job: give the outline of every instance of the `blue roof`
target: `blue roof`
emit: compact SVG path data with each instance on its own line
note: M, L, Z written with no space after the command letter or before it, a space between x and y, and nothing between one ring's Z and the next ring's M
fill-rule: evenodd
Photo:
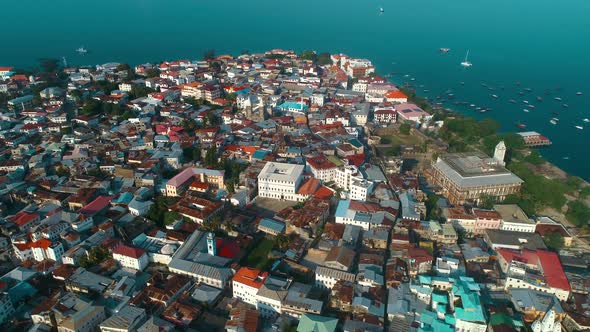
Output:
M129 192L125 192L120 195L114 200L113 199L113 203L118 204L129 204L129 203L133 198L133 194Z
M308 109L309 107L305 104L300 103L296 102L292 102L288 101L289 102L285 102L280 105L276 106L279 108L282 109L291 109L302 110L304 111Z
M350 204L350 200L340 200L337 207L335 214L335 217L346 217Z
M283 232L285 228L285 224L279 221L274 220L274 219L265 218L260 221L259 226L260 227L264 227L279 232Z
M267 150L256 150L252 156L253 159L258 159L262 160L263 159L271 152Z

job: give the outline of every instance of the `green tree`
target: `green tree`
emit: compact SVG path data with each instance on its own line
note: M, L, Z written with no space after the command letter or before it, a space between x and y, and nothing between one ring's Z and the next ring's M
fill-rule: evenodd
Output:
M212 146L212 147L207 150L205 157L205 165L209 167L215 167L217 164L217 149L215 145Z
M564 246L564 239L560 232L547 232L543 238L543 239L546 245L551 249L558 251Z
M330 54L326 52L323 52L319 54L317 60L318 64L323 65L328 65L332 64L332 62Z
M583 201L577 200L575 201L571 201L568 205L568 210L566 214L567 219L574 224L581 227L586 226L586 227L590 226L590 209Z
M580 190L580 197L585 199L586 198L590 196L590 186L586 186Z
M544 163L545 161L538 151L534 150L533 150L523 159L526 161L534 165L540 165Z
M215 59L215 50L213 49L206 49L203 54L203 58L206 60L211 60Z
M318 61L317 60L317 54L312 50L304 50L299 56L300 59L306 60L310 60L314 62Z
M145 216L148 219L154 222L157 226L161 227L165 226L165 222L166 212L168 212L168 208L166 203L163 197L158 196L150 208Z
M157 77L161 74L160 73L159 69L155 68L151 68L147 70L146 69L145 75L149 78Z
M437 202L438 204L439 197L438 196L433 194L429 194L425 203L427 211L427 219L432 220L438 220L441 218L441 214L440 207L439 209Z
M479 137L483 137L495 134L500 128L500 126L497 122L492 119L487 118L485 119L484 119L478 123L479 131Z
M163 224L166 225L170 225L174 223L175 221L179 220L181 216L180 215L178 212L174 211L165 211L164 213Z
M105 248L101 246L96 246L91 249L86 256L81 257L79 261L80 266L87 268L97 265L101 263L106 260L111 258L110 252Z
M480 197L480 202L479 206L484 209L492 209L494 205L497 202L496 197L489 195L485 194L481 196Z
M411 127L408 123L402 123L399 128L399 130L401 134L408 135L410 133Z

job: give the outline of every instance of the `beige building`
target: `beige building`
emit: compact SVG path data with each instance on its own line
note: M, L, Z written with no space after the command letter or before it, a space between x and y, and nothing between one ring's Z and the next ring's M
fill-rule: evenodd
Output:
M503 200L507 195L514 194L519 192L523 181L518 177L503 166L503 161L495 158L489 158L485 154L478 152L466 153L446 154L439 157L432 167L425 175L433 185L440 187L440 193L444 195L452 204L463 204L467 202L479 203L480 199L485 195L494 197L498 200Z

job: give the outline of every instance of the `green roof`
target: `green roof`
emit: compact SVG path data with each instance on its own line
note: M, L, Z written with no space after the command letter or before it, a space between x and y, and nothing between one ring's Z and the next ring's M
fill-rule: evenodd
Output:
M301 318L297 330L299 332L335 332L338 322L338 318L326 317L317 315L309 314L304 314Z
M344 163L338 157L334 156L327 156L326 159L333 163L338 167L340 167L344 165Z
M433 302L437 302L442 304L446 304L448 303L448 299L446 294L434 293L432 293L432 300Z

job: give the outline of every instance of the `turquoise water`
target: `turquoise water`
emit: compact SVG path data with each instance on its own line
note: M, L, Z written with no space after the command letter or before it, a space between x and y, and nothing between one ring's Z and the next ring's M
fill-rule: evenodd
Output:
M199 59L205 49L215 49L218 53L238 53L243 50L262 51L272 48L305 49L344 53L373 60L381 74L396 73L392 80L399 82L406 80L419 87L418 92L433 97L451 89L456 101L464 101L493 109L491 113L480 114L467 107L460 110L478 117L491 117L501 122L505 131L515 131L515 122L521 122L551 138L555 145L540 150L548 159L569 172L590 179L588 144L590 123L584 124L582 119L590 116L590 52L588 14L590 10L590 1L508 0L450 0L376 1L328 0L272 1L130 0L74 1L7 0L3 2L3 13L0 28L3 32L0 65L31 66L40 57L66 57L71 64L92 64L113 61L136 63L180 58ZM474 66L466 70L459 65L468 48ZM529 113L524 113L522 99L534 103L536 108ZM82 58L73 51L83 44L91 52ZM560 122L556 127L548 122L558 110ZM438 53L440 46L453 49L446 56ZM525 87L533 91L525 96L517 95ZM497 89L491 91L482 86L482 82ZM536 96L544 97L544 102L536 102ZM518 104L509 104L508 99L518 100ZM584 130L575 129L574 125L586 126ZM557 96L564 100L560 103L552 99ZM561 103L569 104L569 109L563 109ZM491 93L499 95L498 99L490 98ZM585 92L583 96L576 96L577 91ZM379 7L386 11L379 15Z

